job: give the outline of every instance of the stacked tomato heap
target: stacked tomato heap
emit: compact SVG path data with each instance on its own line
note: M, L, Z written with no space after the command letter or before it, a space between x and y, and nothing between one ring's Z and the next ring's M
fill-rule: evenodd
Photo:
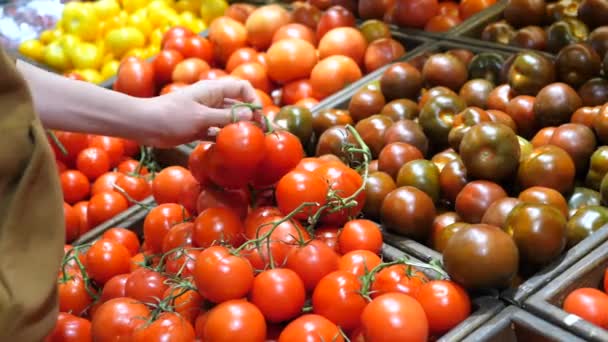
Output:
M57 131L48 135L54 151L58 168L64 200L64 209L66 236L66 243L70 243L93 228L127 209L131 204L128 199L133 199L140 201L152 195L151 178L149 171L153 171L156 166L150 159L144 148L141 153L140 148L135 142L118 138L83 134L79 133ZM132 159L140 154L139 160Z
M383 244L381 231L374 222L364 219L351 219L359 214L365 203L365 186L371 153L353 128L346 127L348 142L341 147L351 164L331 156L305 158L302 144L296 136L284 130L265 132L255 123L240 122L228 125L220 131L215 142L200 143L190 156L189 169L177 166L166 168L155 177L152 190L158 206L150 207L143 223L143 241L132 231L122 228L112 228L90 246L66 247L66 255L59 276L60 318L48 341L58 341L67 336L78 336L79 340L107 341L125 338L135 341L155 341L160 340L193 341L197 338L206 341L303 341L312 338L328 341L360 340L373 341L404 338L409 341L426 341L429 336L441 336L469 316L471 305L467 293L458 285L446 279L441 268L402 257L384 263L379 255Z

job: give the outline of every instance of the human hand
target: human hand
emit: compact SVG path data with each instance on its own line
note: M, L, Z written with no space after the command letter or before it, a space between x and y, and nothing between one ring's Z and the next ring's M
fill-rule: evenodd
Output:
M169 147L194 141L198 139L206 139L214 128L222 127L234 121L261 121L261 116L247 108L241 107L234 110L235 114L233 119L232 106L236 103L242 102L246 103L259 104L259 100L256 95L254 89L248 81L225 79L223 80L214 80L200 81L190 86L165 95L144 100L144 110L150 113L150 125L156 125L159 133L152 137L146 137L142 139L144 144L159 147Z

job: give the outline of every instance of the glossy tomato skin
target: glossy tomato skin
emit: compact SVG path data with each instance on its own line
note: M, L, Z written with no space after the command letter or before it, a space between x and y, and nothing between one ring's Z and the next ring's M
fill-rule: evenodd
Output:
M421 304L426 314L429 325L429 332L432 334L443 334L459 324L467 318L471 312L470 298L464 289L454 282L442 280L433 280L423 285L416 296L417 301Z
M177 204L171 203L165 203L167 204L162 204L152 209L145 218L143 228L145 241L148 247L154 252L160 252L162 248L162 243L165 236L172 226L183 222L189 215L185 208Z
M279 181L282 177L297 166L297 165L304 156L304 150L300 141L295 135L283 130L278 130L266 135L264 142L265 146L265 154L257 168L256 175L253 181L254 186L264 187L272 185Z
M121 274L113 277L107 281L103 288L101 295L101 301L106 302L112 299L116 298L125 297L126 295L125 291L125 286L130 274Z
M268 322L276 323L290 320L298 316L304 306L306 298L306 291L303 282L296 272L286 268L277 268L264 271L255 277L250 294L250 301L259 308Z
M298 247L292 250L287 257L285 267L295 271L303 281L307 291L313 291L321 279L326 275L334 271L338 270L339 257L333 248L329 247L325 242L315 239L303 246Z
M353 196L357 191L363 187L363 179L357 172L341 163L327 163L315 171L320 174L331 189L337 193L343 199ZM365 203L365 192L361 191L354 199L357 204L348 208L344 208L334 212L325 212L320 221L326 224L339 226L348 221L349 217L357 217L360 213Z
M472 223L480 223L483 216L486 211L493 202L502 198L508 197L508 195L500 185L492 182L479 180L481 181L473 181L467 184L459 193L456 198L455 205L456 212L462 217L465 222Z
M357 220L352 220L346 223L342 229L338 238L338 242L341 253L345 254L351 251L365 249L377 254L379 254L382 247L382 234L377 224L372 221L364 219L359 219Z
M88 341L92 341L91 327L91 323L89 320L64 312L60 312L57 319L57 322L54 328L44 341L47 342L67 342Z
M337 325L321 315L313 314L306 314L289 323L281 333L278 339L278 342L304 342L314 340L330 341L339 342L344 342L344 339Z
M355 250L342 255L338 263L338 267L340 271L346 271L356 275L360 277L364 275L377 266L381 264L381 258L376 254L367 250Z
M408 265L393 265L382 269L379 273L377 273L372 284L372 298L375 298L384 294L397 292L409 295L415 298L423 285L428 281L426 275L413 267Z
M307 171L293 170L280 179L276 188L276 198L279 209L286 215L290 213L299 207L304 203L316 203L320 204L306 207L299 213L293 216L298 219L305 219L309 216L313 215L318 211L321 206L325 204L328 189L328 185L322 177L315 173Z
M131 230L124 228L119 227L115 227L105 231L101 238L106 238L114 241L119 243L125 247L130 253L132 257L139 252L140 247L140 243L138 238L135 232Z
M90 184L87 177L81 172L76 170L68 170L60 173L60 179L64 200L69 204L74 204L85 199L89 195L90 191Z
M206 248L218 243L227 244L231 246L238 247L243 241L244 227L237 213L227 208L222 207L218 208L209 208L200 213L194 222L192 234L192 241L196 246Z
M263 315L255 305L244 300L237 299L226 301L213 308L208 314L203 330L203 339L206 341L216 341L221 342L240 341L263 342L266 340L267 326Z
M422 307L415 299L407 295L399 293L390 293L378 297L368 304L361 315L362 328L366 341L373 342L400 340L415 341L427 341L429 330L428 320Z
M154 322L142 328L135 331L132 337L132 342L171 341L169 340L182 341L194 341L195 337L195 332L191 323L183 319L179 314L175 313L165 312L160 315Z
M58 285L59 301L59 307L61 312L70 312L79 316L84 314L86 310L92 303L92 298L87 291L86 285L81 275L77 274L71 276L71 278L64 282L61 278Z
M363 210L362 210L366 217L377 220L380 215L380 211L383 201L387 194L396 189L396 185L392 177L388 174L381 171L369 173L367 181L365 185L366 201Z
M117 78L114 87L115 90L132 96L141 97L150 97L154 96L155 90L154 73L154 69L151 63L140 59L136 57L131 57L122 61L118 71Z
M87 211L87 217L89 225L93 227L106 221L127 209L128 207L128 202L123 195L114 191L109 192L104 192L93 196L89 201Z
M132 298L122 297L109 300L101 305L97 310L92 320L92 335L95 336L95 341L102 341L107 342L119 339L129 340L134 332L139 328L145 324L146 320L150 315L150 311L144 304L135 302Z
M386 195L381 208L381 222L386 225L386 228L400 234L414 238L423 240L427 238L431 231L433 221L436 214L436 209L431 197L424 192L414 187L406 186L395 189Z
M604 314L606 309L608 306L608 295L607 295L599 290L591 288L579 288L569 294L564 301L563 307L566 312L576 315L602 328L606 329L608 326L608 317Z
M155 79L157 86L165 85L171 81L171 77L173 70L177 64L183 60L184 58L182 54L176 50L167 49L160 52L154 59L153 64L155 72Z
M93 244L86 254L86 266L90 277L99 283L103 284L113 277L120 274L129 273L130 267L130 253L125 247L118 243L111 240L102 238Z
M161 298L169 286L164 283L167 279L158 272L144 268L141 268L131 273L125 285L125 293L127 297L132 298L138 301L146 303L154 302L157 298Z

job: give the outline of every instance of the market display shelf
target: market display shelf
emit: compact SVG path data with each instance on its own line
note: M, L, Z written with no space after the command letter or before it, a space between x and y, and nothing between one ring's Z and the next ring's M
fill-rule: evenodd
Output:
M481 296L472 298L472 310L471 315L457 326L438 339L437 342L453 342L460 341L494 316L501 311L504 305L500 300L487 296ZM131 214L116 221L114 226L128 229L134 231L141 238L143 238L143 223L150 208L156 205L152 198L146 202L148 208L140 207L136 208ZM388 244L384 244L381 252L382 258L386 261L394 261L406 257L413 261L420 262L422 261ZM100 238L109 227L105 229L100 228L91 231L73 244L74 246L91 243ZM434 271L427 269L419 269L430 279L438 279L439 275Z
M608 241L602 244L578 262L573 265L540 291L531 297L524 303L524 307L531 312L583 338L588 341L608 341L608 331L585 320L575 315L568 313L561 308L564 300L568 294L577 289L585 287L598 288L602 287L605 271L608 266Z
M141 209L139 205L135 204L122 212L110 219L93 228L89 231L81 236L72 243L74 245L78 245L90 242L98 237L110 228L118 226L126 221L131 217L137 214ZM154 160L162 167L170 166L174 165L187 166L188 162L188 158L191 152L191 149L185 145L183 145L169 149L153 149ZM154 203L153 195L140 202L145 205L150 205Z
M466 342L489 341L511 342L526 341L543 341L566 342L580 342L585 341L576 336L521 309L515 306L509 306L503 310L461 341Z

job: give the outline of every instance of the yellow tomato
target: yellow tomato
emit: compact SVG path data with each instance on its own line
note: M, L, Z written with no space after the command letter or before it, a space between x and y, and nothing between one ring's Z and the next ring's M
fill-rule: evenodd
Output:
M176 13L169 13L167 16L167 25L171 26L175 26L182 25L183 23L183 21L181 17Z
M178 0L175 5L175 7L179 12L183 12L187 11L195 13L199 12L200 9L202 4L202 0Z
M121 11L120 4L115 0L99 0L93 3L93 4L97 17L101 20L105 20L113 17L118 15Z
M60 37L57 40L66 51L72 49L81 42L81 40L78 36L71 34L65 34Z
M112 53L106 53L103 58L102 63L104 65L116 59Z
M30 39L32 40L27 40L21 43L18 50L21 54L35 61L41 62L44 59L45 47L40 41L35 39Z
M149 37L150 45L159 46L160 46L163 38L164 32L162 28L157 28L153 30Z
M135 13L129 17L128 24L129 26L134 27L141 31L146 37L150 35L152 31L152 26L150 22L147 18L145 11L141 12Z
M160 51L160 47L156 45L151 45L144 49L144 58L150 58L156 56Z
M121 28L126 26L129 19L129 15L125 12L121 11L118 15L110 18L100 23L100 30L102 35L106 35L109 32L114 29Z
M54 42L52 42L46 47L44 55L44 63L52 68L61 72L64 72L71 69L71 63L69 58L66 52L58 40Z
M128 51L131 49L144 47L145 43L145 37L142 32L135 28L131 27L125 27L123 28L115 29L106 34L105 41L106 50L111 53L116 57L120 58Z
M88 6L86 4L77 2L70 2L65 5L62 16L63 30L67 33L73 34L86 41L94 41L98 34L99 30L99 21L92 5Z
M145 59L146 50L143 48L133 48L124 54L124 57L137 57L143 59Z
M104 64L101 70L101 79L106 80L113 76L117 73L120 63L120 62L116 60L112 60Z
M214 19L220 16L222 16L228 7L228 3L224 0L203 0L200 9L200 17L204 22L209 23Z
M86 81L92 83L97 84L101 83L104 79L103 79L101 74L97 70L93 69L82 69L78 70L75 70L76 73L82 76L85 80Z
M177 15L177 12L172 8L167 6L165 3L157 1L158 2L152 2L147 6L148 14L148 18L154 27L160 27L168 24L169 20L169 16L173 15Z
M129 13L132 13L141 8L144 8L149 2L149 0L122 0L122 5L123 9Z
M78 44L73 48L67 51L73 66L78 69L97 69L101 66L103 55L95 44L85 42Z
M42 32L40 36L40 41L44 44L48 44L58 39L62 34L63 33L61 29L50 29Z

